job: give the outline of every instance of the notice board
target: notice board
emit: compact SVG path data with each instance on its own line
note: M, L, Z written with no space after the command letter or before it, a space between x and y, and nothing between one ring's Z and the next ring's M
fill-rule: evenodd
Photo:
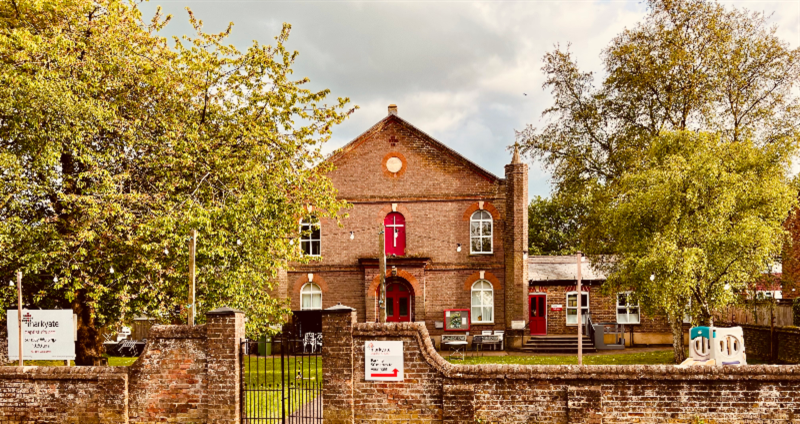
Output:
M75 360L75 350L73 316L72 310L22 310L23 360ZM8 342L8 352L9 360L15 361L19 360L18 310L7 310Z
M365 341L365 380L370 381L403 381L404 377L403 345L403 341Z

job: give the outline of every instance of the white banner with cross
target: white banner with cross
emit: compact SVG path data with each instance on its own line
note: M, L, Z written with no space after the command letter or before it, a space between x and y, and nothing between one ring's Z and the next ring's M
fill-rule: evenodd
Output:
M23 360L75 360L75 329L72 310L22 310ZM15 361L19 360L19 339L18 314L17 310L7 310L8 342L9 360Z

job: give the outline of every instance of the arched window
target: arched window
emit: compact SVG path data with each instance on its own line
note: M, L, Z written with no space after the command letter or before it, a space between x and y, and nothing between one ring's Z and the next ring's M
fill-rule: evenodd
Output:
M386 216L384 220L385 232L385 254L390 255L403 256L405 253L406 237L405 220L403 215L397 212L392 212Z
M470 252L480 254L491 254L493 251L492 239L493 225L492 215L488 212L483 210L479 210L472 214L470 221L470 238L471 236Z
M316 284L309 282L302 287L300 292L301 298L301 310L318 310L322 309L322 292L320 287Z
M472 323L494 323L494 318L493 287L491 283L485 280L478 280L472 285L471 294L471 319Z
M318 220L311 218L312 219L302 220L300 226L300 239L301 247L305 255L312 256L321 256L321 237L320 224Z

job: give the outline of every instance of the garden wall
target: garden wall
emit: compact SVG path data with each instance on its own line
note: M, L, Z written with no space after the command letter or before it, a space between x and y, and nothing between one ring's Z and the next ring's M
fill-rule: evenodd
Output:
M0 367L0 422L75 423L85 424L104 423L238 423L240 408L240 341L244 336L243 313L223 307L207 314L207 324L202 326L156 326L151 329L145 350L132 367Z
M771 423L800 422L800 366L758 366L678 369L673 366L533 366L511 365L462 365L448 363L433 349L426 328L420 323L355 323L355 313L326 311L323 315L324 407L325 423L430 422L458 423L471 422L535 423L618 423L651 422L690 423L698 419L718 423ZM400 340L404 342L405 381L401 382L367 382L364 378L364 344L370 340Z
M745 352L748 358L755 358L783 363L794 364L800 363L800 328L792 326L775 326L774 333L774 358L771 358L770 343L771 343L770 330L770 326L739 324L727 324L723 326L740 326L743 328L745 343Z

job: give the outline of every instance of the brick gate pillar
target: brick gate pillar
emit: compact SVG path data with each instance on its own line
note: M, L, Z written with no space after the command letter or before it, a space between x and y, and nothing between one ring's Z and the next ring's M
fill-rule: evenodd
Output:
M240 342L245 336L244 313L227 307L223 307L206 313L207 321L206 325L207 335L207 369L208 423L238 423L240 419L241 395L240 387L241 381Z
M336 306L332 308L324 310L322 314L322 322L323 344L322 348L323 374L323 417L325 423L353 423L354 415L353 377L354 373L353 325L357 320L356 310L348 307Z

